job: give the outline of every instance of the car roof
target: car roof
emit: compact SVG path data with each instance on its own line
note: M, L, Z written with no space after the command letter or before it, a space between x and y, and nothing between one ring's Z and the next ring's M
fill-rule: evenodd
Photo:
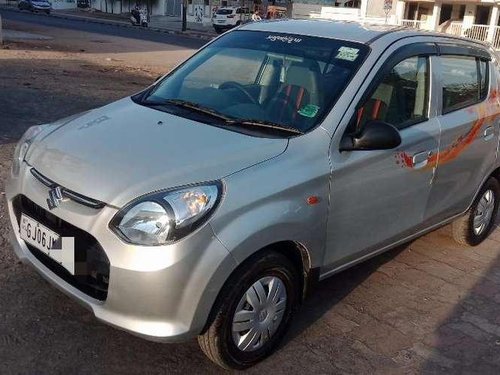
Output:
M240 29L295 34L339 39L367 43L383 34L402 28L400 26L363 24L355 22L327 20L309 20L287 19L285 20L277 20L251 23L244 26Z
M406 27L395 25L372 24L368 23L353 21L342 21L322 19L301 20L299 19L287 19L285 20L277 20L257 22L244 25L239 29L246 30L282 33L338 39L366 44L370 44L374 41L383 37L389 34L393 36L392 41L405 37L418 36L430 36L451 39L458 42L472 44L479 46L488 47L481 43L452 36L452 35L426 31L422 31Z

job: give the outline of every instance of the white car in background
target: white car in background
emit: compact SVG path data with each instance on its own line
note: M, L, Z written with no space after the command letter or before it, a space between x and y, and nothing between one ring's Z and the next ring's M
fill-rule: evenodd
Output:
M217 33L220 33L224 31L240 25L245 22L249 21L251 18L251 13L249 8L235 7L225 7L217 10L213 16L212 22L214 28Z

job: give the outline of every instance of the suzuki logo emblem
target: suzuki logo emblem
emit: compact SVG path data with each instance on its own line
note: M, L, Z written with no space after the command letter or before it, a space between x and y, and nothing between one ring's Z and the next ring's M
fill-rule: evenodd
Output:
M49 197L47 200L47 202L49 210L51 210L59 206L61 202L65 200L63 196L63 192L61 187L60 186L56 186L49 191Z

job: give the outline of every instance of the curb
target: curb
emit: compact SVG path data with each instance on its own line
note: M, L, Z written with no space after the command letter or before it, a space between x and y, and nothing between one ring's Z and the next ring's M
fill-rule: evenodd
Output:
M172 35L179 35L185 37L189 37L202 40L210 41L217 36L209 35L202 32L190 31L184 32L177 30L155 27L149 27L145 28L137 26L134 26L127 22L96 18L82 15L74 15L62 13L58 15L57 11L52 11L50 15L38 13L30 13L34 15L44 17L50 17L69 20L76 20L84 22L108 25L110 25L138 30L151 31L159 33L164 33ZM22 11L16 8L0 5L0 10L5 10L13 12L22 13Z

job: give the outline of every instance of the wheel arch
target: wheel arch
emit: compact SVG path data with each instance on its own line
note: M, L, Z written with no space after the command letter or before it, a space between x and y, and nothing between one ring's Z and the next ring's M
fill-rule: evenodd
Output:
M220 304L223 290L227 283L238 271L256 258L263 256L266 252L276 252L286 257L294 265L299 276L300 288L301 293L299 303L302 303L309 292L319 280L319 268L312 267L310 252L304 245L296 241L288 240L284 240L269 244L261 248L250 255L236 266L229 274L218 291L205 322L204 327L201 333L205 332L211 324L218 306Z

